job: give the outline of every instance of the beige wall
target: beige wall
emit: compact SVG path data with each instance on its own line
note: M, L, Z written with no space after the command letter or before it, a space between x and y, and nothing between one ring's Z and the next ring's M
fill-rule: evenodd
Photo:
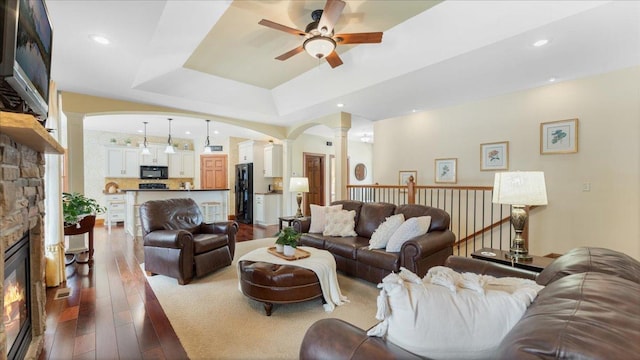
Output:
M640 259L640 82L640 66L574 81L569 81L453 107L427 111L406 116L375 122L375 143L373 149L374 181L384 184L395 184L400 169L417 169L419 185L434 184L434 158L458 157L458 185L492 185L494 172L480 170L480 143L509 141L509 170L541 170L545 172L549 204L532 211L530 226L530 252L534 254L561 253L578 246L597 246L615 249ZM579 152L575 154L543 155L539 153L540 122L579 118ZM583 192L583 183L591 183L591 192Z

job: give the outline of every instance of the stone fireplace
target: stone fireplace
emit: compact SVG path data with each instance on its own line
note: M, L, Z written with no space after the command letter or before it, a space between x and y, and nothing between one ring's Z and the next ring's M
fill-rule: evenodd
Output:
M28 279L28 289L23 290L29 299L27 303L21 304L22 319L29 318L31 326L31 340L25 351L25 359L36 359L43 348L46 317L45 308L46 300L44 215L45 211L44 176L44 152L59 153L63 150L32 116L18 114L9 114L2 112L0 116L0 249L2 253L0 270L2 277L5 281L2 286L4 296L0 300L1 309L12 311L10 305L5 303L7 292L5 285L12 280L13 273L18 273L17 278ZM0 359L6 358L11 346L7 341L13 341L14 329L5 321L11 321L12 315L4 316L5 320L0 328ZM22 265L12 268L10 264L5 264L6 257L24 247L28 253L27 265ZM26 247L17 243L27 241ZM20 271L20 266L29 268ZM26 308L30 316L24 313Z

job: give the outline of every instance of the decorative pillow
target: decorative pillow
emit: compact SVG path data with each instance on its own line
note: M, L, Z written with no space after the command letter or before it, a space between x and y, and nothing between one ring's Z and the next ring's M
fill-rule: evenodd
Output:
M479 292L470 289L457 287L453 292L447 287L430 283L426 278L417 284L414 277L392 273L383 279L379 296L377 318L382 321L367 333L371 336L386 336L387 340L413 353L432 359L490 359L503 338L519 320L542 287L531 280L516 278L497 278L480 274L485 291Z
M345 210L341 210L338 212L331 212L327 213L327 220L323 234L325 236L335 236L344 237L355 236L357 235L354 229L355 227L355 216L356 212L353 210L349 211Z
M324 231L326 223L326 214L329 212L337 212L342 210L342 204L337 205L333 205L324 207L319 205L312 204L310 205L311 217L311 222L310 226L309 233L321 233Z
M408 219L402 223L394 233L390 237L386 246L386 252L399 252L403 244L407 241L417 236L427 233L431 220L431 216L422 216L418 217L415 217Z
M386 218L386 220L374 231L369 242L369 249L381 249L386 247L388 241L395 232L402 224L404 221L404 214L397 214Z

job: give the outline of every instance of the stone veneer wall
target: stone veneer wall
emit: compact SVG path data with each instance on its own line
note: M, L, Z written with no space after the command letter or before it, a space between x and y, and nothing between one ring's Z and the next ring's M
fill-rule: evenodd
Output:
M4 279L4 252L23 237L28 232L30 236L31 300L32 342L26 355L26 359L36 359L43 348L46 317L45 307L46 303L45 261L44 214L44 167L45 163L44 154L17 143L5 134L0 134L0 250L2 254L0 258L0 278ZM0 323L0 358L6 359L6 335L3 323ZM0 309L4 309L4 297L0 297ZM3 281L0 285L2 291L4 286Z

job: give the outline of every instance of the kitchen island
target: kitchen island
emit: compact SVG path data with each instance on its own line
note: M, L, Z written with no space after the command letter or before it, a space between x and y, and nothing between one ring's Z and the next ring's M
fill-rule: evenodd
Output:
M139 218L139 206L147 201L154 200L161 200L177 198L192 198L200 207L203 202L218 202L221 204L220 213L215 221L224 221L228 219L229 189L205 189L199 190L193 189L189 190L177 189L125 189L126 197L125 230L129 234L135 238L141 238L142 234Z

